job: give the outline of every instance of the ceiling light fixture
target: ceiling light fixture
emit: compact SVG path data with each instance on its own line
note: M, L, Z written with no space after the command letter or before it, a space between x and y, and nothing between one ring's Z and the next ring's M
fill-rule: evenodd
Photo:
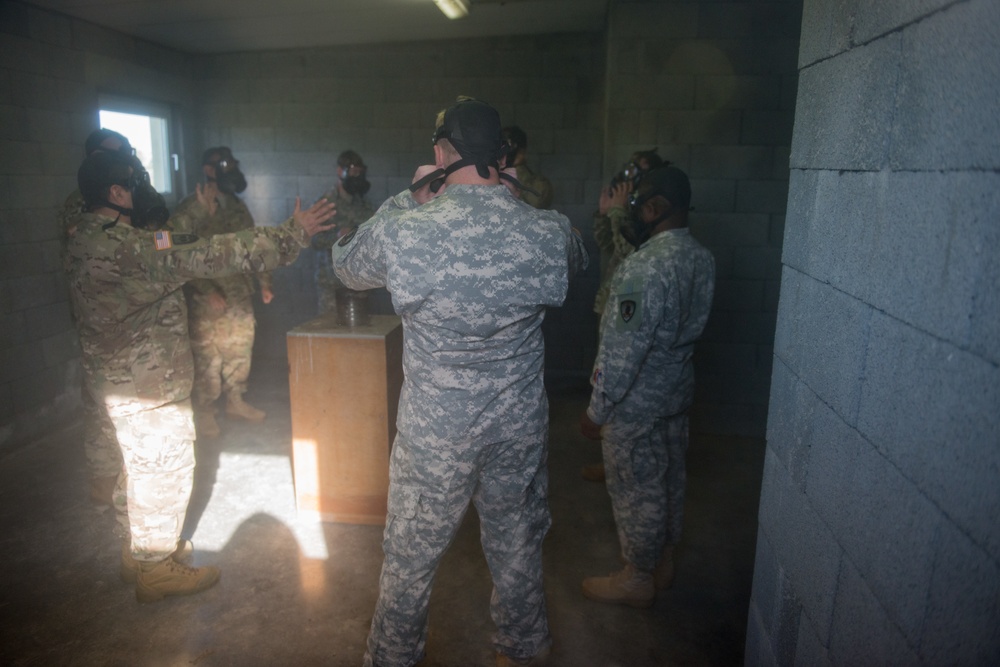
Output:
M434 0L439 9L450 19L457 19L467 17L469 12L469 0Z

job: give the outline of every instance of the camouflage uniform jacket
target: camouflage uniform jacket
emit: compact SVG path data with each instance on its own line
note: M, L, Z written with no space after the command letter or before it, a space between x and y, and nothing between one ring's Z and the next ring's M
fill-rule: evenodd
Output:
M633 236L629 214L626 208L615 206L609 209L606 215L596 214L594 220L594 237L600 253L600 283L595 297L594 312L603 314L608 297L612 279L617 268L626 257L634 252L635 247L630 240Z
M553 197L553 187L549 179L533 170L525 164L516 165L516 177L520 183L538 193L538 196L523 190L520 195L521 199L532 206L539 209L551 209Z
M691 236L688 228L659 232L621 263L612 282L611 293L602 321L602 336L591 382L593 388L588 414L595 423L603 424L613 420L642 421L678 414L690 406L693 396L694 375L692 361L693 346L707 322L713 297L715 269L713 255Z
M321 197L336 204L336 214L330 221L335 227L317 234L313 237L311 245L317 251L317 267L328 271L332 271L331 257L330 250L338 240L372 217L374 211L370 203L360 195L343 195L338 187L336 187Z
M195 194L190 195L179 204L170 219L170 226L178 232L189 232L201 237L209 237L219 234L227 234L255 228L253 218L244 202L238 196L219 192L217 198L218 206L213 216L201 215L193 218L190 214L192 207L201 207ZM192 309L212 313L204 298L215 291L228 300L249 299L254 293L254 276L247 274L237 274L210 280L192 280L189 284L189 290L193 296ZM267 273L257 273L256 278L262 288L271 288L271 276Z
M541 329L546 307L562 305L573 273L586 267L587 255L582 241L563 214L535 209L513 197L504 185L452 185L441 195L420 207L407 191L388 200L369 222L341 240L332 252L337 276L352 290L387 286L404 326L404 383L397 420L399 431L416 444L439 439L475 438L484 443L496 442L539 431L547 426L547 404L543 384L544 346Z
M65 199L63 207L58 216L60 236L60 240L64 247L67 240L73 233L81 215L85 212L86 208L85 202L79 190L76 190Z
M280 227L255 229L188 242L182 235L138 230L124 224L106 226L114 219L88 212L80 217L76 232L70 240L67 252L71 296L83 353L86 380L92 394L108 399L125 412L146 409L183 399L190 394L193 371L186 308L181 286L191 278L207 278L271 269L292 262L308 243L307 233L290 219Z
M373 216L374 211L371 205L363 196L357 195L343 194L338 187L335 187L321 197L336 205L336 212L330 223L336 225L331 229L320 232L313 237L311 244L314 249L324 251L327 256L336 241Z

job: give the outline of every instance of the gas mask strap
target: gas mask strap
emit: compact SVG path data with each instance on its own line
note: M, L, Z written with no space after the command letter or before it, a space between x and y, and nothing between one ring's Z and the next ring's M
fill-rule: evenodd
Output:
M431 191L435 193L439 191L447 174L445 169L438 169L413 183L409 187L410 192L416 192L429 183ZM436 180L440 182L435 183Z
M102 226L102 231L105 231L116 225L123 214L131 217L133 213L133 209L127 209L107 201L102 202L106 207L118 212L118 216L112 221L103 225Z
M410 185L408 190L415 192L430 183L430 188L433 193L437 193L444 184L446 178L452 173L467 166L473 165L477 165L477 172L483 178L489 178L488 166L481 164L477 164L476 160L472 158L462 158L443 169L439 169L429 174ZM486 174L482 175L485 170Z

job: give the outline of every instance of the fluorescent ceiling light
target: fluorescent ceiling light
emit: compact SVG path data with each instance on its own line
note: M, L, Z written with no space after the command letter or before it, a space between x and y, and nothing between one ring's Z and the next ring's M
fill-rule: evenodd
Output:
M434 0L439 9L450 19L456 19L468 16L469 10L469 0Z

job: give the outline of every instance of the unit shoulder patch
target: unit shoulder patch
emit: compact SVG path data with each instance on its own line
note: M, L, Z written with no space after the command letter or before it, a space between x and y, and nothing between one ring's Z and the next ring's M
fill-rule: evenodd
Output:
M615 323L616 328L621 331L629 331L639 329L642 324L643 292L631 292L633 293L620 294L616 297L618 306L617 317Z

